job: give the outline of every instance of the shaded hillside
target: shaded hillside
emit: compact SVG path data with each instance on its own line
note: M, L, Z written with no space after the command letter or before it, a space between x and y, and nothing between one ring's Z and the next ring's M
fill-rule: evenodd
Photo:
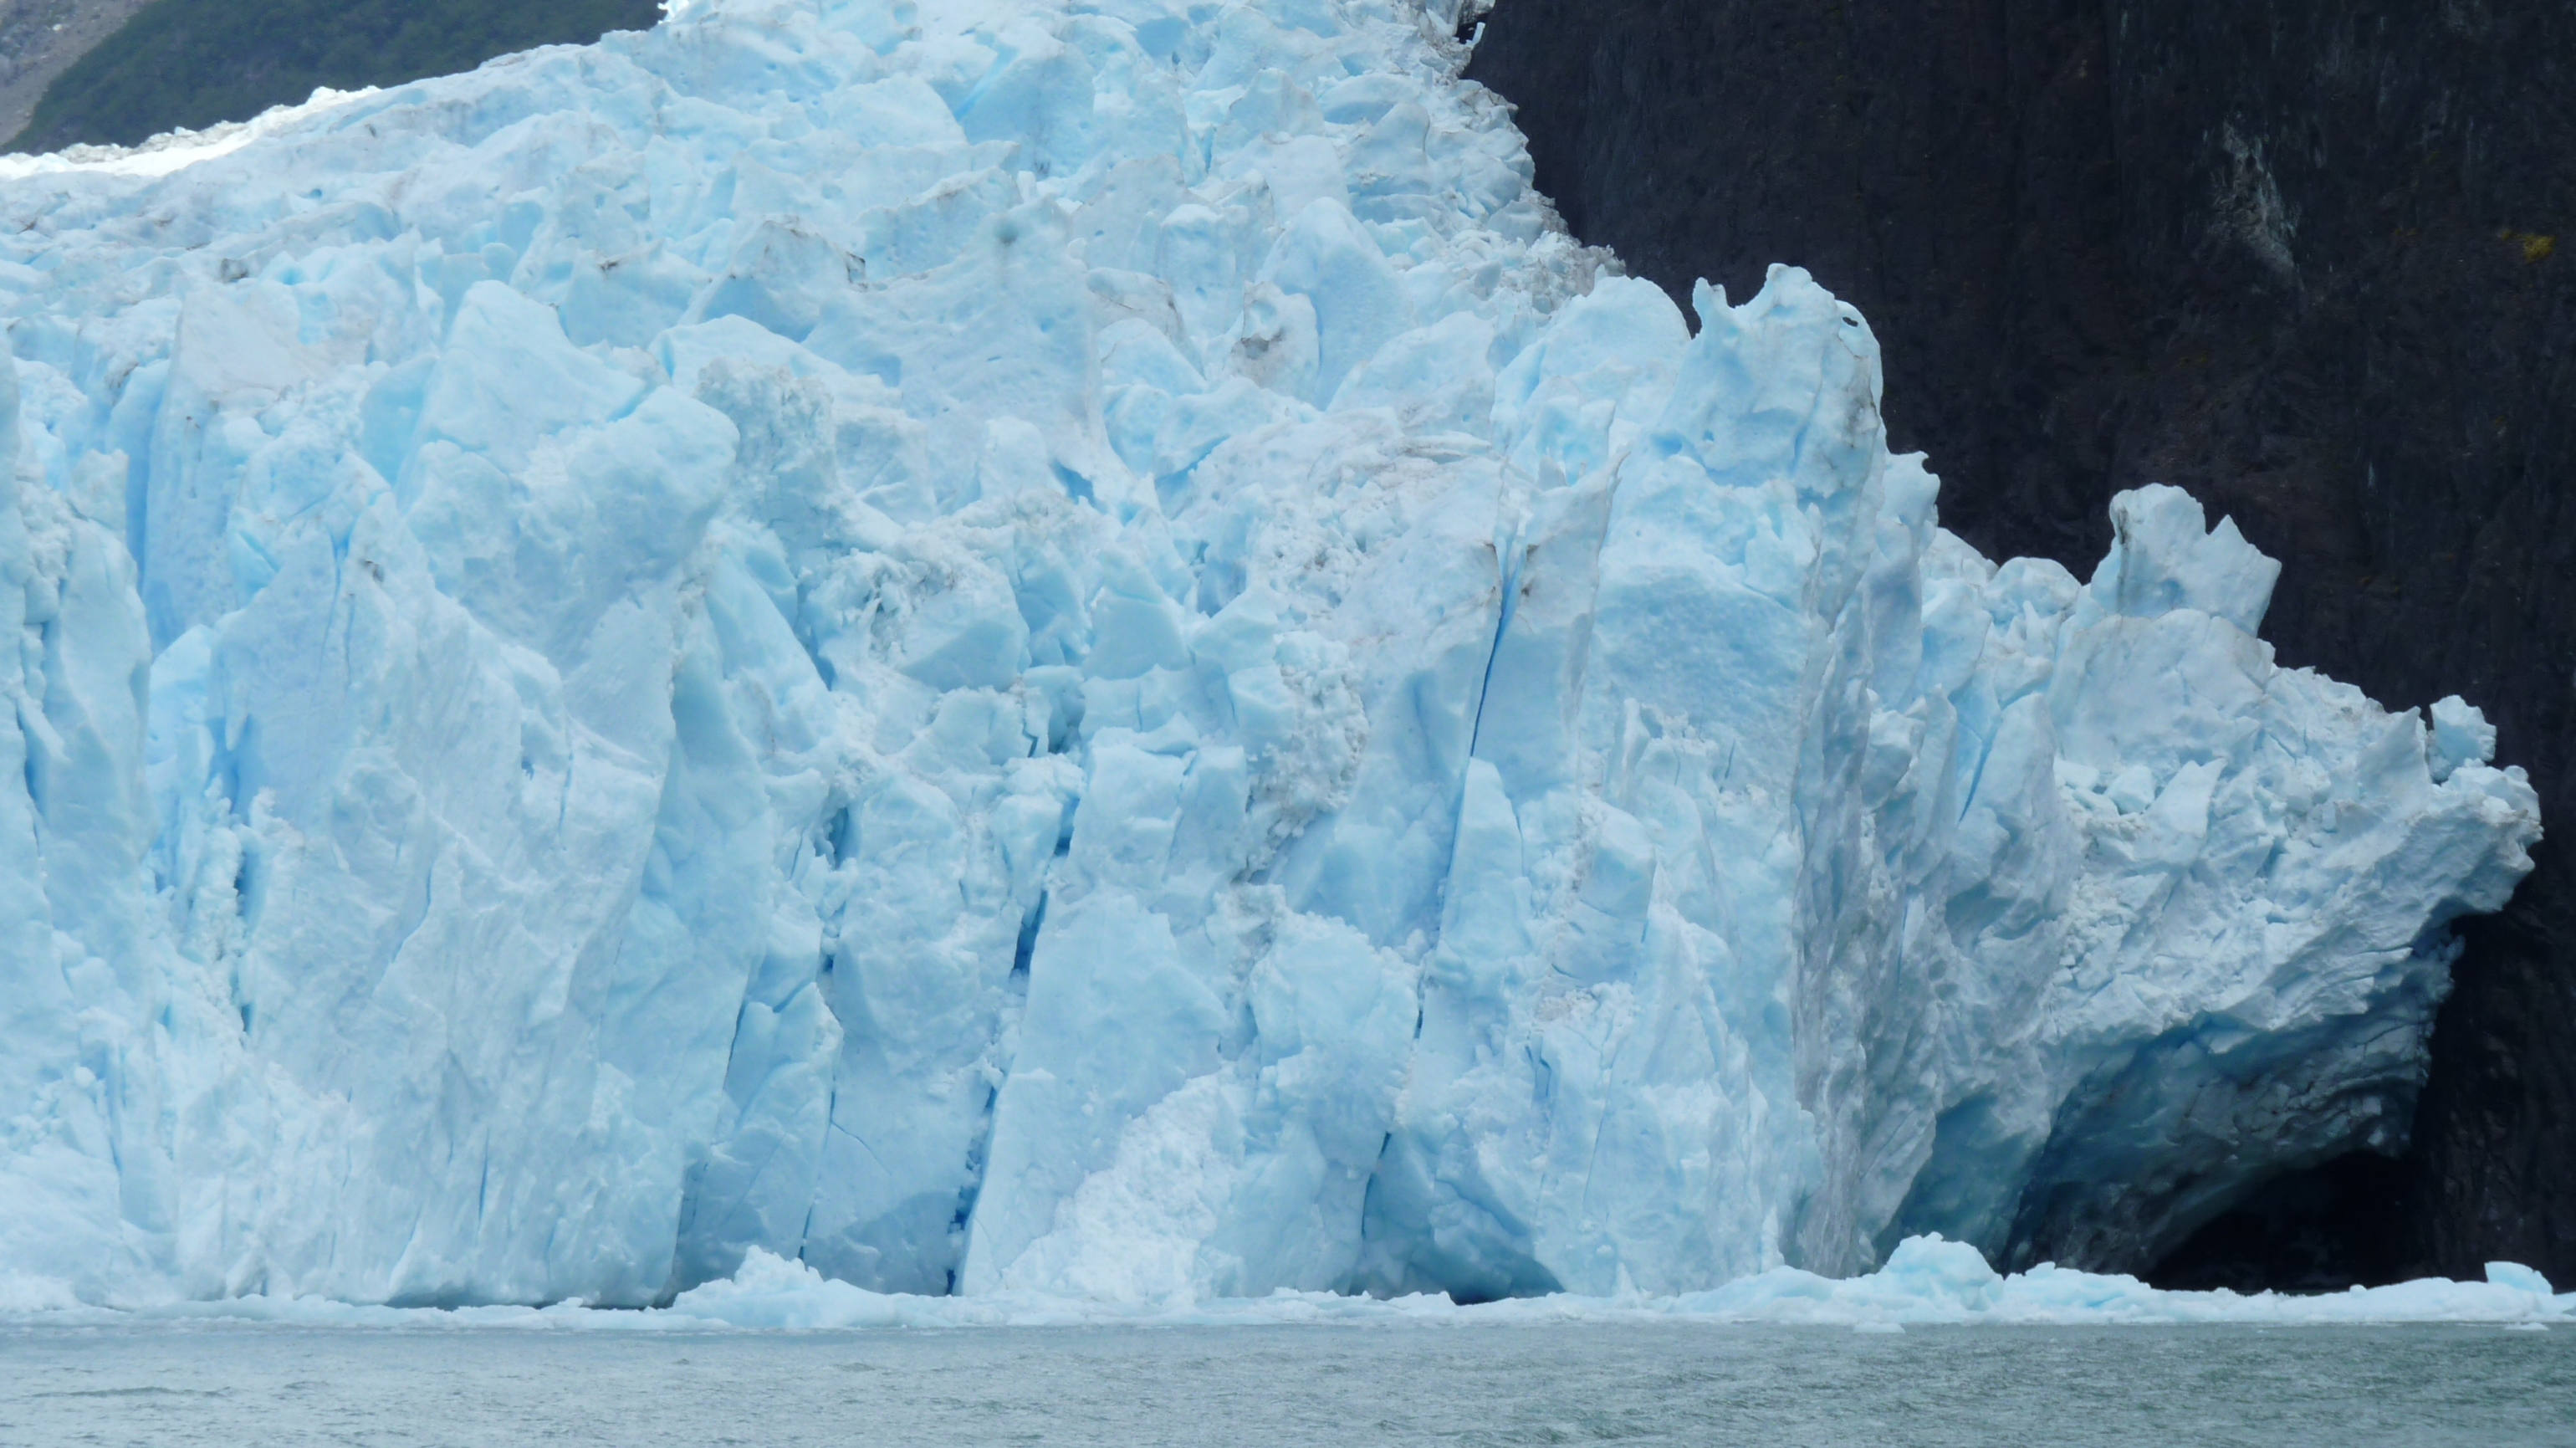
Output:
M2550 0L1946 0L1898 8L1785 0L1499 0L1469 72L1515 102L1545 189L1575 231L1682 298L1700 275L1746 297L1772 261L1800 264L1866 312L1884 347L1891 445L1929 451L1946 523L1992 556L2046 554L2088 575L2109 542L2106 499L2149 480L2183 485L2286 565L2265 630L2285 663L2316 666L2398 708L2461 692L2500 726L2499 761L2529 768L2553 832L2576 828L2576 304L2576 8ZM2576 871L2565 844L2548 844L2507 912L2469 925L2407 1159L2390 1167L2344 1162L2260 1193L2171 1266L2193 1280L2314 1284L2432 1267L2471 1275L2498 1256L2576 1277Z
M0 136L12 135L24 128L51 81L90 49L120 29L144 0L0 0Z
M249 118L274 105L302 102L318 87L353 89L472 69L492 57L547 44L589 42L607 30L648 28L661 18L658 0L564 0L541 6L518 0L155 0L55 79L9 150L48 151L79 143L134 144L161 132Z

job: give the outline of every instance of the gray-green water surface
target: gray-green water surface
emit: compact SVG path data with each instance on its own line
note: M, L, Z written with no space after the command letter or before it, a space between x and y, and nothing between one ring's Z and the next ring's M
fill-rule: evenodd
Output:
M215 1325L94 1329L0 1328L0 1445L460 1445L1369 1444L2020 1445L2576 1445L2576 1333L2475 1327L1918 1329L1894 1336L1815 1328L1610 1325L1015 1329L786 1335L509 1331L331 1331Z

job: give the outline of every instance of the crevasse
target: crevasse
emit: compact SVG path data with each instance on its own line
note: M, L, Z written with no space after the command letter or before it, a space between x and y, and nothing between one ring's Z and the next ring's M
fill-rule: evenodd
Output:
M0 186L14 470L0 514L0 868L0 1268L95 1302L266 1292L397 1303L665 1300L764 1251L878 1292L1032 1290L1130 1302L1318 1291L1685 1293L1784 1265L1848 1274L1935 1230L2007 1262L2139 1263L2281 1167L2402 1140L2460 914L2502 904L2539 833L2534 795L2465 703L2395 714L2312 672L2278 669L2256 634L2277 567L2170 487L2121 497L2113 553L2084 585L2050 562L1991 564L1936 526L1934 476L1883 446L1876 344L1859 315L1789 268L1740 306L1703 287L1697 323L1555 225L1503 105L1456 73L1450 19L1396 0L710 0L658 28L325 105L194 150L17 164Z

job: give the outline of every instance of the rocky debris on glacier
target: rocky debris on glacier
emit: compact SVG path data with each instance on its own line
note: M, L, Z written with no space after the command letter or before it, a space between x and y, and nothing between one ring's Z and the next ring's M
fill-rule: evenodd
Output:
M0 188L0 306L17 363L0 691L0 1265L92 1302L264 1292L400 1303L662 1300L768 1252L865 1289L1175 1300L1299 1291L1684 1293L1786 1265L1849 1274L1934 1230L2012 1260L2140 1261L2278 1167L2401 1138L2460 913L2497 908L2527 867L2537 805L2466 703L2390 715L2348 686L2275 666L2257 634L2275 567L2171 488L2122 496L2114 550L2088 584L2045 562L1990 564L1936 526L1934 477L1883 446L1876 344L1859 315L1789 269L1740 306L1703 288L1698 323L1557 229L1501 105L1455 75L1446 22L1399 1L720 0L644 33L330 104L180 163L22 164Z

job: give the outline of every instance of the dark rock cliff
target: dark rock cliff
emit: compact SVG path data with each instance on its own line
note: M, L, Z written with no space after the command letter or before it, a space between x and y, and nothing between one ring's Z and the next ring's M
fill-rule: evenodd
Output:
M1811 0L1498 0L1468 72L1517 104L1539 177L1574 231L1685 299L1696 276L1749 296L1771 261L1797 263L1866 311L1884 346L1891 442L1931 454L1946 524L1992 556L2047 554L2086 576L2107 545L2106 499L2148 480L2182 485L2286 565L2265 631L2286 664L2315 666L2398 708L2461 692L2500 726L2500 759L2529 769L2556 832L2576 815L2576 238L2576 9L2557 0L1934 0L1894 7ZM2115 1263L2181 1285L2327 1285L2516 1259L2576 1279L2576 857L2554 843L2504 915L2470 923L2406 1158L2346 1158L2282 1179L2158 1264Z

